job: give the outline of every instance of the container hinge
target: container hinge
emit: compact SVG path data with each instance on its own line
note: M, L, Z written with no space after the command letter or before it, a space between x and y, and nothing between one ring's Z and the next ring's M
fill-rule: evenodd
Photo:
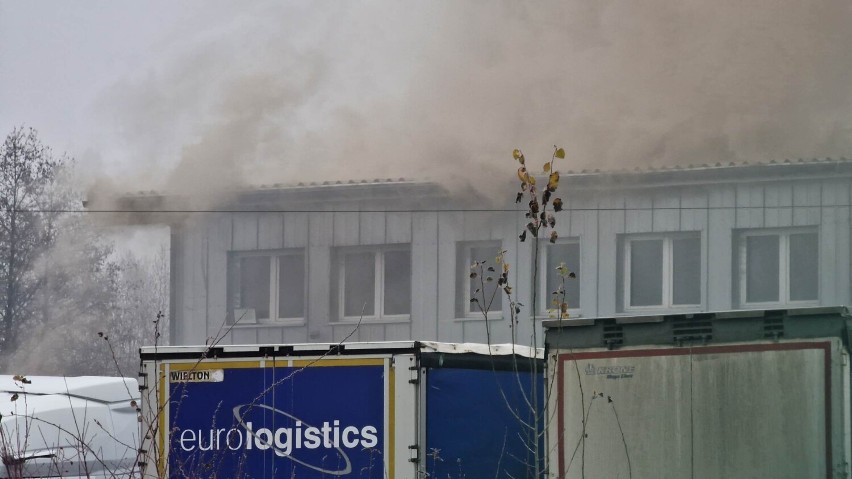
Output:
M408 382L411 384L419 384L420 380L419 370L420 368L416 366L410 366L409 369L411 373L411 376Z
M419 457L419 448L417 444L413 444L408 446L409 452L409 462L415 463L419 463L420 462Z

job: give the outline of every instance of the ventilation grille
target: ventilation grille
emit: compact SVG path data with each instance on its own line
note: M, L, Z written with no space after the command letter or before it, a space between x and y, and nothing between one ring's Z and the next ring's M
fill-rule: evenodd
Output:
M673 330L672 328L673 341L678 344L686 342L708 342L712 340L713 336L712 319L706 315L696 315L691 317L687 316L676 317L673 321Z
M763 326L764 338L773 339L781 339L784 335L784 323L783 316L777 315L768 315L764 317Z
M621 346L624 342L622 326L616 323L615 320L609 320L604 322L603 329L603 344L610 349L613 349Z

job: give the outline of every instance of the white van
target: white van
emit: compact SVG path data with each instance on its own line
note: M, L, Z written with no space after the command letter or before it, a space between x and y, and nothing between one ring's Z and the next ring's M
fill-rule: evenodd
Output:
M137 380L128 378L84 376L80 377L18 376L0 375L0 478L27 478L60 477L66 478L137 477L136 466L139 437L138 413L139 393Z

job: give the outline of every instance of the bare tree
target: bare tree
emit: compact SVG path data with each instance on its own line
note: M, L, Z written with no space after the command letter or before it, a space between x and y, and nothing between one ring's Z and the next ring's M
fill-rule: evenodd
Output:
M55 157L50 149L43 145L33 129L16 128L6 138L0 148L0 313L2 317L0 352L6 352L15 342L21 321L29 314L34 306L32 299L41 282L31 274L34 264L55 240L55 223L57 212L67 200L60 191L54 189L59 172L68 161L63 157Z

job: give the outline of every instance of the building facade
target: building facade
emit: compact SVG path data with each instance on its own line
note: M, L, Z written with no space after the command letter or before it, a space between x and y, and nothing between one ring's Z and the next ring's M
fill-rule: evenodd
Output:
M172 285L171 304L172 344L370 341L410 339L467 342L498 342L542 343L534 325L547 318L551 294L561 280L554 270L562 262L577 275L564 285L571 318L609 317L850 304L850 207L852 191L852 160L817 160L761 164L733 164L626 172L568 172L555 195L563 198L564 210L556 214L557 243L519 241L526 222L524 204L514 204L514 185L506 185L506 204L454 195L435 184L398 180L264 187L238 194L221 207L171 220ZM475 260L493 260L503 250L514 298L524 305L515 325L506 298L495 294L487 322L470 297L479 295L469 276ZM144 196L129 199L137 206L162 200ZM489 295L495 283L488 283L484 291Z

